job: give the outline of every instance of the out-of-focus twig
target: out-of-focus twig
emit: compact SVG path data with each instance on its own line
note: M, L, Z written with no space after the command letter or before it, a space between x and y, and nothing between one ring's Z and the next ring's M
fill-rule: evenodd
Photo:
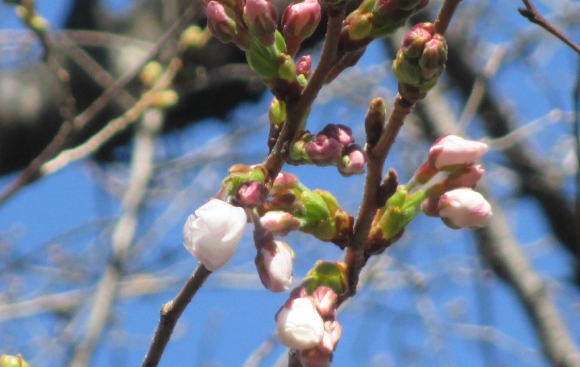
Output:
M128 188L123 199L123 215L119 218L112 235L112 257L100 280L96 290L87 324L87 330L85 336L74 348L70 367L83 367L88 365L94 349L101 337L119 290L120 283L123 277L124 267L130 247L134 240L138 220L137 216L153 173L153 163L155 139L162 126L163 114L161 110L155 109L146 110L137 126L137 130L131 165L131 170Z
M167 70L155 85L143 95L137 103L129 110L121 116L111 121L102 129L84 143L74 148L69 149L62 152L57 156L43 165L40 172L42 176L50 174L61 169L72 162L86 157L96 151L100 146L108 141L115 134L125 129L141 115L151 104L157 93L170 86L174 77L182 65L181 60L176 58L170 64Z
M531 0L522 0L526 7L527 8L519 8L518 10L520 14L526 18L531 22L540 26L559 39L571 48L577 53L580 54L580 45L574 42L568 37L555 27L542 16L537 10Z

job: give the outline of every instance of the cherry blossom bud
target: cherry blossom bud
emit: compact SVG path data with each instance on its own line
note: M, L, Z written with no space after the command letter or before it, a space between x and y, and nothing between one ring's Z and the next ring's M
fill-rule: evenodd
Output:
M276 314L276 327L279 339L282 344L293 349L307 349L317 346L321 341L324 334L324 325L323 321L309 297L290 299Z
M341 160L341 156L343 145L338 141L323 134L318 134L314 140L305 144L305 150L312 163L319 166L336 165Z
M336 313L336 309L338 298L336 292L332 289L326 286L320 286L312 293L311 297L320 315L324 318L331 317L335 317Z
M339 124L329 124L324 127L321 133L340 142L344 146L342 147L346 147L355 141L352 135L352 129L347 126Z
M485 169L480 165L475 165L473 166L465 167L455 171L449 174L447 178L447 191L461 187L474 188L479 181L483 176Z
M216 38L225 43L231 42L237 33L236 28L236 15L234 10L216 1L211 1L207 4L206 11L206 15L208 19L208 25L212 33Z
M287 235L290 231L298 229L300 225L300 221L289 213L282 211L267 211L260 219L261 225L272 232L276 235Z
M466 140L458 136L452 135L445 135L437 140L432 146L428 154L428 162L433 166L439 170L448 171L454 171L460 168L465 167L472 166L476 160L477 160L487 152L488 146L484 143L470 140Z
M262 284L269 290L273 292L282 292L288 290L291 285L293 277L293 252L286 243L279 241L275 241L270 245L263 246L259 251L255 259L255 261Z
M341 160L338 164L338 169L340 174L346 177L350 176L354 174L360 174L364 173L364 169L366 164L367 159L366 155L360 146L353 144L348 147L345 151L343 156Z
M250 33L256 37L261 38L266 36L270 36L270 42L265 46L271 45L274 41L273 35L277 26L277 14L276 9L273 4L266 0L246 0L246 4L244 8L244 19L248 26Z
M321 7L317 0L306 0L297 4L293 4L287 7L282 18L282 25L284 37L288 50L288 54L295 55L302 41L313 34L319 23L321 18Z
M453 229L464 228L476 228L486 226L489 222L492 216L492 210L490 205L481 194L468 188L459 188L448 192L441 196L438 206L440 215L445 224Z
M266 200L267 196L267 191L264 185L260 182L255 181L250 183L245 183L240 186L238 192L236 196L236 200L244 206L247 207L255 207L260 205Z
M194 215L189 216L183 228L184 240L184 245L188 251L200 261L208 270L213 271L217 270L224 266L232 256L243 235L247 221L246 213L242 208L236 207L217 199L212 199L196 210Z
M342 332L342 326L335 318L324 323L325 330L322 341L317 348L329 354L334 351L339 340Z
M394 74L400 83L417 88L419 92L425 93L435 85L439 77L443 72L447 58L447 45L444 37L436 32L434 25L430 23L420 23L413 27L409 33L407 34L392 66Z
M296 63L296 73L299 75L303 75L307 80L309 79L312 72L312 57L309 55L305 55L301 57L300 57L298 61Z

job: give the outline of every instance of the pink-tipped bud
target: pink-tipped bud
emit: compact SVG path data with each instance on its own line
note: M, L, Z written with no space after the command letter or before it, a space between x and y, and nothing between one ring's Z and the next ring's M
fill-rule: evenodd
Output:
M489 222L492 216L492 209L490 205L481 194L468 188L459 188L448 192L441 196L438 206L440 216L446 225L453 229L466 228L476 228L486 226Z
M439 170L451 172L461 168L471 166L487 152L488 146L484 143L464 139L454 135L445 135L436 141L432 146L428 154L428 162Z
M289 213L282 211L267 211L260 219L261 225L272 232L276 235L287 235L290 231L298 229L300 225L300 221Z
M225 43L231 42L237 33L236 28L236 15L234 10L216 1L210 1L207 5L206 10L206 14L208 21L208 25L212 33L216 38Z
M271 189L269 195L274 196L283 191L292 190L296 188L300 185L299 181L296 175L284 172L280 172L274 181Z
M252 207L256 207L262 204L266 200L267 196L267 192L265 187L261 182L253 182L240 185L236 198L243 206L251 208Z
M341 154L344 146L337 140L329 137L323 134L318 134L314 140L305 144L305 151L312 163L319 166L336 165L341 159Z
M405 55L407 57L413 59L418 59L422 54L426 43L431 39L434 32L434 25L430 23L426 23L426 26L420 27L415 26L411 30L404 38L401 48L401 50Z
M426 74L426 77L430 77L434 75L440 67L444 66L447 59L447 51L448 51L446 42L443 36L439 34L435 34L432 39L425 43L424 48L419 61L419 65L426 73L431 72L431 75Z
M340 323L335 319L324 322L325 332L323 338L318 348L324 352L329 354L334 351L339 340L341 336L342 331L342 327Z
M483 176L486 170L480 165L475 165L473 166L465 167L457 170L449 174L447 178L447 191L461 187L474 188L479 181Z
M288 54L295 55L302 41L311 35L317 27L321 18L321 7L317 0L306 0L300 3L288 6L285 11L282 18L282 25L284 37L287 44Z
M265 288L273 292L282 292L288 290L292 284L293 276L293 252L286 243L279 241L274 242L261 248L256 256L255 261L260 279Z
M276 9L273 4L266 0L246 0L246 4L244 8L244 19L246 22L249 30L251 34L258 38L269 37L271 40L268 45L274 43L274 37L272 37L277 27L277 14Z
M354 139L352 135L352 129L347 126L339 124L327 124L322 131L322 135L323 134L338 141L345 147L346 147L354 142Z
M301 57L300 57L298 61L296 63L296 71L297 75L302 75L307 79L309 79L311 74L312 74L312 59L310 55L305 55Z
M299 350L313 348L319 344L324 334L324 325L323 321L309 297L290 299L276 314L276 327L279 340L284 345L290 348Z
M346 148L343 156L338 165L338 169L340 174L346 177L350 176L354 174L363 174L367 160L366 154L360 146L354 144Z
M324 286L320 286L312 293L311 297L319 313L323 318L334 317L336 316L336 309L337 305L338 297L335 291L328 287Z

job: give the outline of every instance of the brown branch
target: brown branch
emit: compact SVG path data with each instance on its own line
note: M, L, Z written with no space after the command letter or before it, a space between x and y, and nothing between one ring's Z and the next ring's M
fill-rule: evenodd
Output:
M526 18L531 22L540 26L559 39L571 48L577 53L580 54L580 45L574 42L568 37L544 18L537 10L531 0L522 0L526 7L527 8L518 8L519 13Z
M151 344L143 362L141 367L153 367L157 366L163 354L165 348L170 338L176 324L181 315L194 296L201 287L207 278L212 272L208 270L200 262L193 273L175 298L162 306L160 313L160 319Z
M379 189L383 175L383 166L390 150L406 118L414 106L416 102L424 98L425 94L419 93L412 87L406 86L399 83L399 91L394 102L394 107L378 141L370 150L368 145L366 151L368 156L367 173L363 198L354 227L354 235L347 248L346 261L348 268L348 291L341 298L341 302L355 294L361 271L370 256L363 249L369 235L373 219L380 204ZM445 0L435 23L437 32L443 34L447 28L452 17L458 5L461 0Z

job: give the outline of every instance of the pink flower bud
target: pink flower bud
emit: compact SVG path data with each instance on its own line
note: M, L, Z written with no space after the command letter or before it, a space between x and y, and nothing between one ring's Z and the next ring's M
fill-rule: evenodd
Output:
M360 174L364 173L364 169L366 164L367 159L366 155L360 146L354 144L351 145L345 150L344 155L338 165L339 173L344 176L348 177L354 174Z
M295 189L299 185L299 181L296 175L284 172L280 172L274 181L271 189L269 195L273 196L283 191Z
M188 251L200 261L208 270L213 271L217 270L224 266L232 256L243 235L247 221L246 213L242 208L236 207L217 199L212 199L196 210L194 215L189 216L183 228L184 240L184 245Z
M236 16L234 10L216 1L211 1L207 4L206 11L206 15L208 19L208 25L212 33L216 38L225 43L231 42L237 33L236 28Z
M248 207L255 207L261 205L265 201L267 196L267 192L263 184L259 182L255 181L248 184L242 184L239 188L237 193L236 198L243 206Z
M269 246L263 246L259 251L256 257L255 261L262 284L269 290L273 292L282 292L288 290L291 285L293 277L293 253L286 243L279 241L275 241Z
M485 172L485 169L480 165L476 165L462 168L451 173L449 175L447 178L447 191L461 187L474 188Z
M343 148L342 144L338 141L323 134L318 134L314 140L306 144L305 149L306 153L312 162L314 164L319 166L336 165L341 159L341 155Z
M484 143L464 139L454 135L445 135L437 140L432 146L428 154L428 162L441 171L454 171L460 168L470 166L484 154L488 151L488 146Z
M246 4L244 10L244 18L247 24L251 34L259 38L267 36L273 35L277 26L277 13L273 4L266 0L246 0Z
M338 297L335 291L328 287L324 286L320 286L312 293L311 297L319 313L323 318L332 317L336 316L336 309Z
M347 126L339 124L329 124L324 127L321 133L340 142L344 146L342 147L346 147L355 141L352 135L352 129Z
M308 80L312 72L312 59L310 55L303 55L296 63L296 71L297 75L303 75Z
M321 7L317 0L306 0L297 4L293 4L287 7L282 18L282 25L284 37L287 44L288 54L291 55L295 55L302 41L311 35L317 27L321 18Z
M290 348L299 350L311 348L317 346L322 339L324 332L324 324L322 319L316 310L312 302L309 298L297 298L289 301L280 309L276 315L276 327L279 339L282 344Z
M276 235L287 235L290 231L298 229L300 225L300 221L289 213L282 211L267 211L260 219L261 225L272 232Z
M342 332L342 327L340 323L335 319L324 322L325 331L321 342L317 348L329 354L334 351L339 340Z
M486 226L489 222L492 216L492 210L490 205L481 194L468 188L459 188L448 192L441 196L438 206L440 215L445 224L453 229L464 228L476 228Z

